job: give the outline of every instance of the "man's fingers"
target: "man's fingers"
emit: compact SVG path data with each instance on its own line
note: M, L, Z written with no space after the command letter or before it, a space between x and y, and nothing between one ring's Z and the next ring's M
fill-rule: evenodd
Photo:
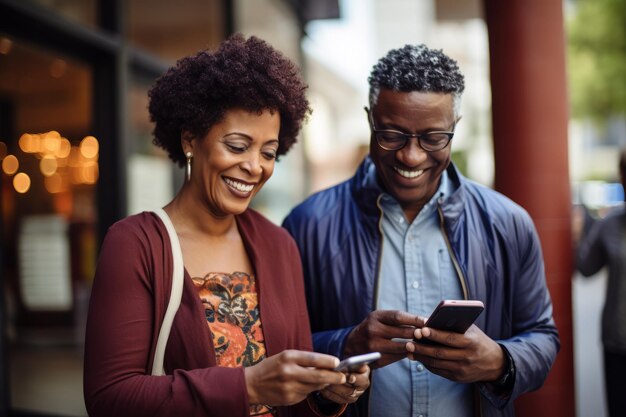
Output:
M375 312L377 320L382 325L378 330L379 336L388 339L413 339L413 332L424 324L425 319L415 315L413 315L403 311L393 310L379 310Z
M435 367L431 362L433 360L442 361L446 361L450 363L461 362L467 360L468 352L463 349L459 349L452 347L448 347L442 344L426 344L419 342L409 342L405 344L406 353L409 353L414 360L418 360L426 365ZM450 369L447 366L442 369Z
M467 345L463 334L441 330L425 327L426 328L418 329L414 330L413 336L418 340L424 339L441 344L452 347L461 348Z
M381 323L386 324L392 326L412 326L414 327L419 324L419 317L415 315L402 311L396 310L377 310L376 313L378 319Z
M387 339L413 339L413 334L416 329L415 327L403 325L404 326L397 326L383 325L380 331L381 336Z
M371 346L373 351L379 352L383 355L397 355L401 356L406 354L406 350L405 345L407 341L412 339L395 339L395 340L384 338L378 338L373 340ZM374 363L380 365L380 359ZM400 342L402 340L405 342Z

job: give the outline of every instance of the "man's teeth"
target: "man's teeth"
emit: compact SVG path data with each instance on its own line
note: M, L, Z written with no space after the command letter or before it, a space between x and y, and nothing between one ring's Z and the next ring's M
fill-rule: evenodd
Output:
M401 168L394 167L394 170L400 174L402 176L406 178L415 178L419 176L423 173L423 170L420 170L410 171L399 169Z
M226 178L225 177L225 182L231 187L236 189L237 190L245 193L250 192L254 188L253 184L248 185Z

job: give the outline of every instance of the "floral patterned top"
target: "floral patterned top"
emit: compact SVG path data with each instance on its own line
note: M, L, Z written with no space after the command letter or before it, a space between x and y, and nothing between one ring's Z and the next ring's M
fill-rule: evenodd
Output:
M196 277L192 278L203 304L208 325L211 332L218 365L227 367L250 366L255 365L265 358L266 351L258 305L258 296L254 276L243 272L223 273L210 272L203 277ZM250 416L272 417L273 413L272 407L261 405L250 405Z

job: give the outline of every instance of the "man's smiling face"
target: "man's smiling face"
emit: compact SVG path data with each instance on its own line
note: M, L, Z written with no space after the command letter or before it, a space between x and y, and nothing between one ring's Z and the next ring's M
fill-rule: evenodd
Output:
M423 151L416 138L411 138L404 148L394 151L381 149L372 133L370 144L370 154L376 166L378 178L383 188L399 202L408 220L412 221L437 190L442 173L449 166L451 155L451 144L441 150L433 152ZM455 120L452 94L424 92L399 92L381 88L376 104L371 109L373 122L376 129L381 130L385 129L418 134L434 131L449 131L454 128Z

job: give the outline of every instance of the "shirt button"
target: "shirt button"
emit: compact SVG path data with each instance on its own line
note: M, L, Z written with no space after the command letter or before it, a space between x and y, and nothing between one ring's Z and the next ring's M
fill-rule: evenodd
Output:
M414 289L418 289L419 288L419 284L418 281L413 281L412 286Z
M421 372L424 370L424 366L421 364L420 363L417 367L417 369L420 373Z
M417 416L419 417L423 417L423 415L421 414L419 415Z

